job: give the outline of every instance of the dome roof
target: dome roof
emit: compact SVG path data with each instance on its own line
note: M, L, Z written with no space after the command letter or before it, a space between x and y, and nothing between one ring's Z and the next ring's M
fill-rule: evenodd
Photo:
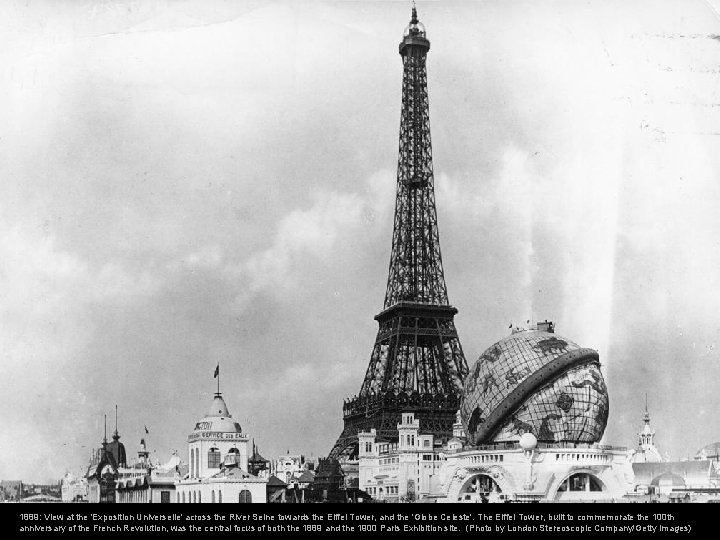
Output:
M461 413L463 423L469 440L475 444L519 440L523 433L532 433L540 441L551 442L555 441L596 442L601 438L606 425L609 405L607 390L599 366L599 358L596 351L584 348L549 331L530 330L516 332L494 344L481 355L466 378Z
M125 467L127 466L127 457L126 450L124 444L119 441L120 437L117 431L115 431L112 442L106 444L106 451L112 454L115 460L115 462L118 466Z
M695 459L720 459L720 442L715 442L705 446L699 450L696 454Z
M220 394L215 394L213 402L207 415L207 417L231 417L225 402Z
M216 392L211 406L206 416L195 425L194 432L203 431L241 433L242 431L240 424L233 420L224 400L220 394Z
M675 487L682 488L686 486L685 480L679 475L672 472L668 471L656 477L652 480L651 485L661 487L667 487L665 488Z

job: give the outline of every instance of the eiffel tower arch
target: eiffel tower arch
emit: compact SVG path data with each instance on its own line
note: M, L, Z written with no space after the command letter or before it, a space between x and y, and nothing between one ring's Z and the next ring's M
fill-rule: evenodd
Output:
M445 441L452 436L452 426L461 401L462 383L468 369L454 323L455 308L449 304L442 264L435 202L426 64L430 43L413 7L411 21L405 30L399 48L403 64L402 100L396 199L391 255L383 310L376 317L379 328L365 377L358 395L346 400L343 407L344 429L330 453L329 458L353 459L357 454L358 432L376 428L378 437L391 441L398 440L397 426L403 411L412 411L420 421L423 431Z

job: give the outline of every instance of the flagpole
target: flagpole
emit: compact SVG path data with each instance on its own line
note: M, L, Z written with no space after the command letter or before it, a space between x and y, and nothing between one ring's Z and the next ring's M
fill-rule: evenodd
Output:
M220 376L219 363L218 361L218 366L217 389L217 393L220 394Z

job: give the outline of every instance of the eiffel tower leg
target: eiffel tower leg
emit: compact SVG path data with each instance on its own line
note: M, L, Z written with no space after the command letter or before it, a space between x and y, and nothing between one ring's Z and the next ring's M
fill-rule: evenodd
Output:
M357 449L358 439L357 434L358 430L353 424L345 427L329 454L328 457L332 459L340 459L343 454L351 455L353 454L357 454Z

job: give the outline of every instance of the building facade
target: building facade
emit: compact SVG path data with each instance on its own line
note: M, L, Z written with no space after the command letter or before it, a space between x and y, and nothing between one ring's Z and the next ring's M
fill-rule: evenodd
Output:
M528 433L518 442L505 443L468 448L448 455L440 475L444 497L439 502L591 502L621 502L632 488L633 474L630 454L626 448L613 447L591 443L538 443L533 434Z
M218 392L214 397L209 412L197 423L188 438L189 471L186 477L176 484L175 503L262 503L267 501L266 487L267 478L260 478L250 473L248 467L252 451L250 437L242 431L241 425L231 417L222 395Z
M636 496L648 498L647 500L663 502L697 502L720 501L720 443L713 443L705 446L696 453L693 459L674 461L662 459L654 441L655 431L650 425L650 419L646 404L643 427L638 435L638 448L633 457L634 487L633 491Z
M112 442L108 443L106 436L104 436L101 448L94 451L85 478L88 486L87 497L88 502L95 503L116 503L116 487L117 481L121 474L133 473L125 470L127 465L126 451L124 445L120 440L120 436L117 427L117 410L116 412L116 427L112 438Z
M145 439L141 439L138 461L118 478L116 486L116 503L170 503L176 501L175 488L181 477L181 472L184 467L179 457L175 454L165 465L153 464L149 458Z
M359 475L360 488L376 500L390 502L428 501L473 503L494 502L612 502L627 501L626 495L633 489L632 452L625 448L589 443L539 443L532 433L524 434L519 441L477 446L464 444L462 434L440 446L432 434L422 434L420 422L410 413L405 413L398 428L401 435L398 443L377 439L374 431L360 433Z
M61 481L61 496L62 502L87 502L88 498L88 482L86 478L82 477L78 477L68 471Z
M289 453L276 459L271 462L271 474L282 481L287 484L292 484L298 480L304 473L315 469L315 462L306 460L305 456L301 454L289 454Z
M446 447L442 447L433 434L420 434L420 422L413 413L402 413L401 421L397 426L399 437L397 442L378 439L376 430L358 433L359 447L359 488L376 500L392 502L411 501L441 496L441 485L439 473L445 458Z

